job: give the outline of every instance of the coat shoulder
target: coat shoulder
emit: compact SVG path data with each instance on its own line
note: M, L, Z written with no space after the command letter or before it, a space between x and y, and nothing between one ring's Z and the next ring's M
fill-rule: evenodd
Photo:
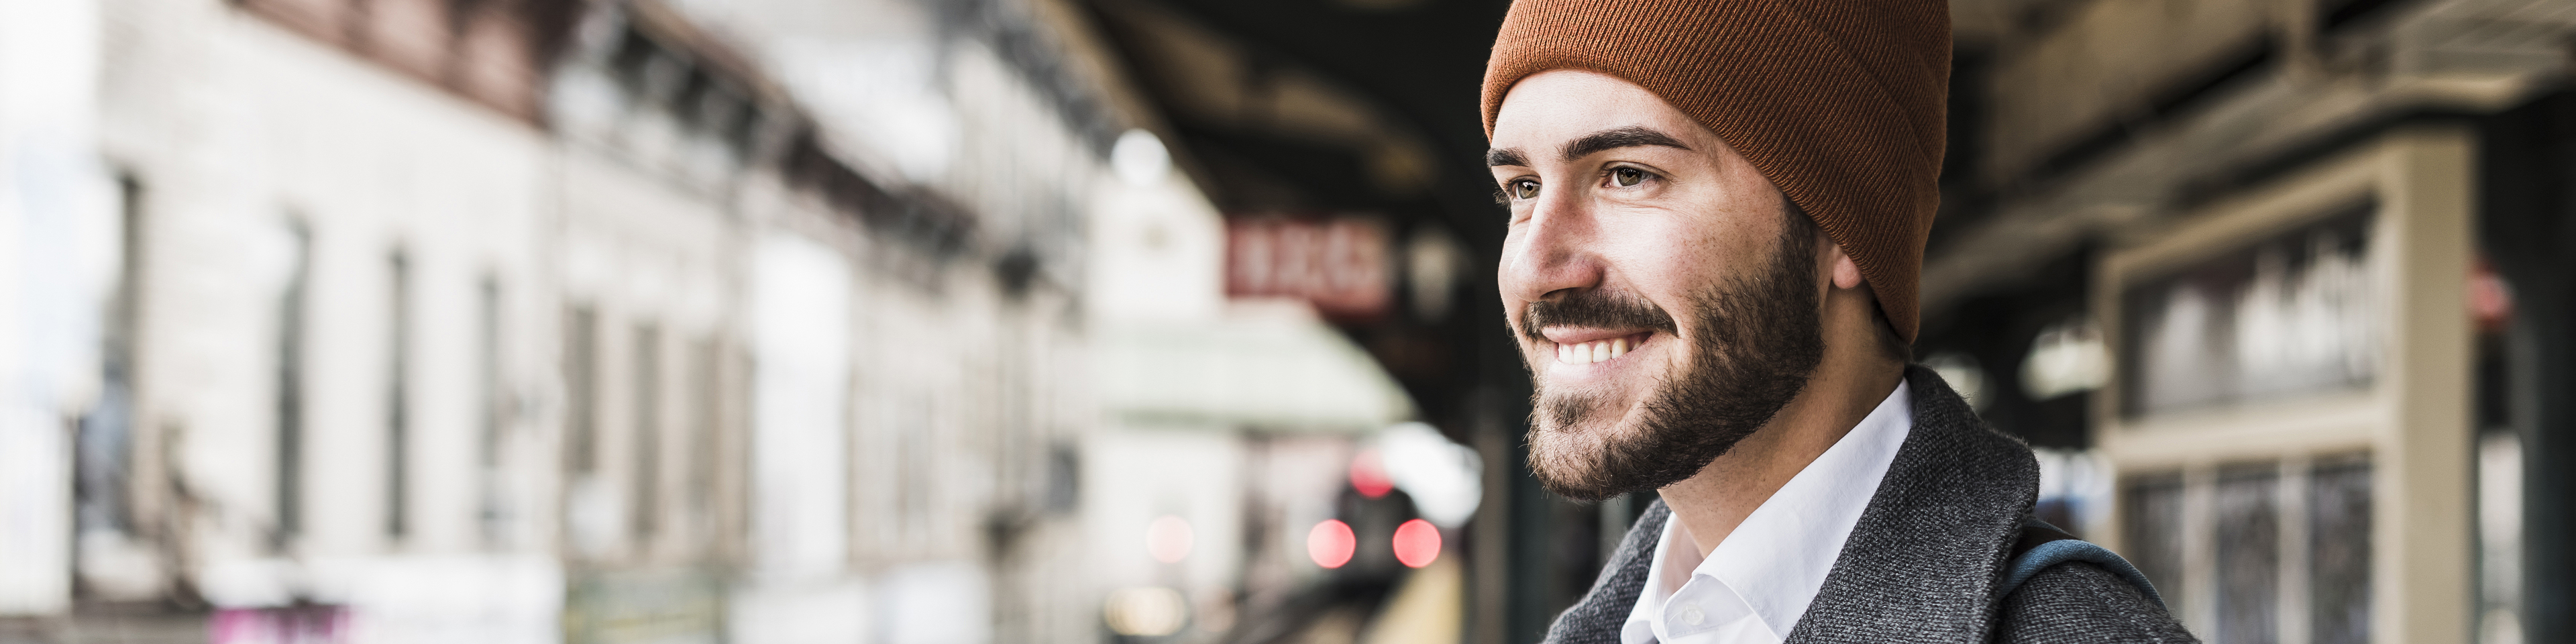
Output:
M2107 643L2194 643L2198 641L2161 605L2107 569L2087 562L2068 562L2044 569L2000 602L1993 642L2014 644Z

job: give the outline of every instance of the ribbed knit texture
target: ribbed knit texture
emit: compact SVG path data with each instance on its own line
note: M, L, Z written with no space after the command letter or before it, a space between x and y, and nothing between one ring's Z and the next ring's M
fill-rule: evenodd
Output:
M2007 597L1994 597L2009 550L2036 498L2039 474L2036 460L2025 445L1986 426L1937 374L1916 364L1905 372L1914 406L1914 424L1819 591L1793 631L1783 639L1788 644L1919 642L2109 643L2114 642L2192 642L2192 637L2167 611L2126 582L2088 563L2072 562L2047 568ZM1548 644L1620 644L1620 633L1648 578L1653 548L1671 512L1658 499L1631 529L1587 595L1557 618L1545 637Z
M1937 0L1833 0L1791 3L1787 0L1516 0L1504 20L1483 82L1482 113L1488 136L1510 87L1531 74L1558 69L1591 70L1637 83L1711 129L1811 216L1855 261L1899 335L1912 342L1919 324L1918 284L1924 248L1939 203L1938 178L1945 145L1946 94L1951 50L1948 5Z

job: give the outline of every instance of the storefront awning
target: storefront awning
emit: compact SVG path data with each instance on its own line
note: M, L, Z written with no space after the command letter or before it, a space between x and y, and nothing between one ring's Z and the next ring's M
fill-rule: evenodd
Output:
M1178 323L1128 323L1094 330L1096 389L1105 414L1131 424L1221 424L1273 431L1368 432L1415 416L1411 400L1363 349L1310 315L1281 314L1267 309L1231 315L1217 321Z

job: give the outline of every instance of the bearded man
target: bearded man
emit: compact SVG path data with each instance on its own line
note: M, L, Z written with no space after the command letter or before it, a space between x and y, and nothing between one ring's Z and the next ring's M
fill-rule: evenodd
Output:
M1987 427L1935 373L1907 363L1918 324L1917 275L1938 198L1950 40L1946 5L1938 0L1518 0L1503 24L1482 87L1489 165L1510 217L1498 278L1507 316L1536 382L1529 465L1553 492L1583 500L1653 489L1661 496L1632 528L1590 592L1551 626L1547 642L2192 642L2133 566L2032 518L2039 472L2027 446Z

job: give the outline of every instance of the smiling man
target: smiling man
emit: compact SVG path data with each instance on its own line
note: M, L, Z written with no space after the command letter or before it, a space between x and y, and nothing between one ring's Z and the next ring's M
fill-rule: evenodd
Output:
M1624 0L1518 0L1505 19L1482 88L1490 167L1510 220L1498 277L1508 319L1535 379L1529 465L1551 491L1585 500L1650 489L1659 493L1589 593L1550 628L1550 643L2192 641L2132 566L2031 517L2039 473L2027 447L1986 427L1934 372L1907 363L1917 325L1916 289L1923 248L1937 206L1949 54L1948 12L1940 1Z

